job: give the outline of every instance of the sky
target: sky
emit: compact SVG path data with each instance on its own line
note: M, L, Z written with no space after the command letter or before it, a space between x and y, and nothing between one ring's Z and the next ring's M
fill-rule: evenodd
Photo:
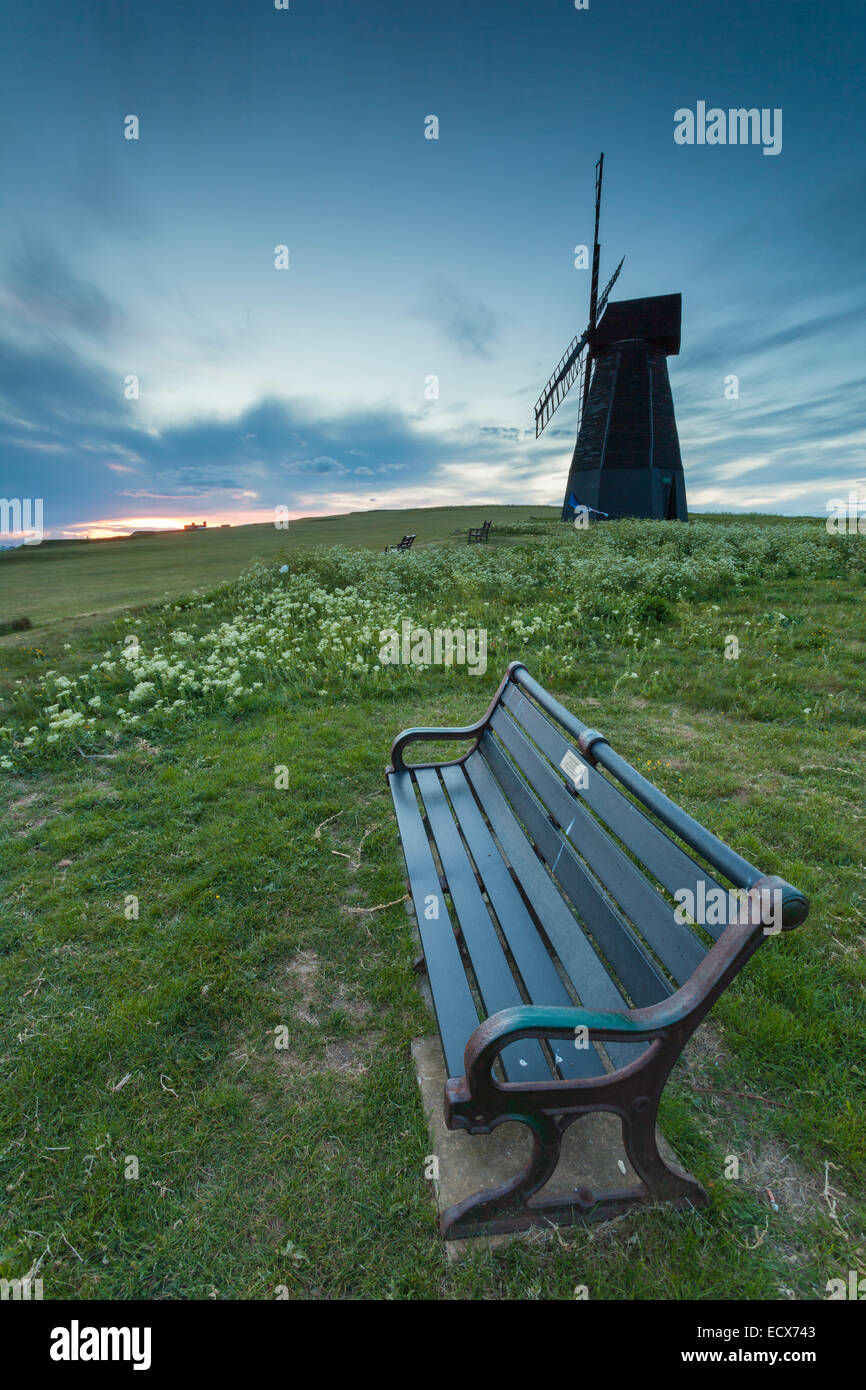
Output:
M579 11L572 0L299 0L277 10L272 0L43 0L36 6L0 6L0 179L0 495L42 499L46 535L97 536L203 520L236 524L271 520L278 505L294 516L399 507L491 502L560 503L574 444L577 402L569 396L537 442L532 406L570 341L587 323L590 272L575 267L575 246L592 243L594 162L605 150L601 282L627 257L613 299L682 292L682 351L668 361L691 509L820 514L866 476L866 368L865 12L862 0L593 0ZM677 144L675 111L706 107L782 110L782 150L768 156L759 145ZM275 267L277 246L288 247L288 269ZM435 115L439 139L424 138Z

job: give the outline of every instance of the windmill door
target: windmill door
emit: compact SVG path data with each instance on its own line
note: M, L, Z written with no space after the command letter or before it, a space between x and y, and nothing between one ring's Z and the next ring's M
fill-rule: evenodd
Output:
M662 517L667 520L677 520L677 512L676 491L673 474L662 474Z

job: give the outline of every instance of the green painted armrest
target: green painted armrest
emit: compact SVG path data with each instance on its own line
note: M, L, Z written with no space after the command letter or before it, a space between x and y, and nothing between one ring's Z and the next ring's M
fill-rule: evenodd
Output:
M439 741L478 738L485 727L486 718L473 725L462 727L431 728L417 727L406 730L397 736L391 749L391 771L399 772L408 770L403 758L403 751L408 744L419 741Z
M408 770L402 755L404 749L409 743L418 741L455 740L474 738L479 740L501 698L506 686L518 669L524 669L522 662L511 662L487 710L481 719L469 726L444 728L439 729L418 727L406 730L396 737L391 752L391 766L388 770L394 772L403 772Z
M576 1006L545 1006L521 1005L500 1011L479 1024L466 1043L464 1078L451 1078L446 1089L452 1113L467 1111L474 1105L481 1111L494 1092L509 1091L508 1082L504 1087L493 1077L492 1068L503 1047L522 1038L573 1039L576 1027L586 1027L591 1041L632 1041L639 1043L675 1037L678 1048L752 953L766 940L759 924L731 922L691 976L676 992L650 1007L620 1011L598 1011ZM551 1093L567 1085L579 1091L583 1083L551 1082Z
M601 1012L574 1006L546 1006L520 1005L503 1010L491 1016L475 1030L468 1042L466 1050L467 1077L471 1068L486 1062L487 1069L503 1047L522 1038L573 1038L577 1027L586 1028L590 1036L599 1041L613 1040L643 1042L661 1036L684 1016L685 1010L682 1006L669 1008L672 1000L668 999L649 1009L621 1012Z
M596 1086L604 1077L587 1083L554 1081L548 1086L525 1087L499 1083L492 1075L493 1064L504 1047L522 1038L574 1039L576 1028L587 1028L590 1040L648 1042L663 1036L689 1013L686 1004L673 997L647 1009L619 1012L601 1012L580 1007L520 1005L500 1011L478 1026L468 1040L465 1051L465 1077L449 1079L446 1085L446 1122L449 1127L468 1127L469 1118L476 1129L485 1118L517 1106L525 1110L528 1090L546 1091L551 1098L564 1088L576 1094L583 1084ZM515 1095L509 1099L504 1098L513 1090Z

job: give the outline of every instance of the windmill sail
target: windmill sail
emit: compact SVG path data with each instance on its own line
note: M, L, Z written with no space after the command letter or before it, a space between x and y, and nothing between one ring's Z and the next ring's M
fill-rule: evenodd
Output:
M581 337L573 339L536 403L535 408L536 438L540 435L561 402L565 397L583 368L582 355L588 340L588 330Z
M591 277L589 329L593 329L597 322L598 313L597 308L600 255L599 230L603 175L604 155L602 151L596 165L595 174L595 212L593 254Z
M623 257L607 284L599 300L597 307L597 320L600 318L606 306L609 295L621 271L625 257Z

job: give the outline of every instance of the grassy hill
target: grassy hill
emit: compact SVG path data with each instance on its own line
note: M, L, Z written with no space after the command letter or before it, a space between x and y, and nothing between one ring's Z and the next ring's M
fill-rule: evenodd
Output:
M23 615L29 617L34 630L79 619L97 619L122 609L181 595L235 579L251 561L321 546L342 545L378 551L409 533L417 533L416 548L445 543L464 545L468 528L489 517L495 524L489 543L493 547L514 542L501 530L537 517L557 520L558 507L488 505L362 512L319 518L304 518L290 523L288 530L277 530L271 523L192 532L169 532L110 540L60 542L0 551L0 622ZM757 516L746 518L748 526L796 525L800 519ZM722 514L693 518L694 524L722 524L736 519Z
M293 550L338 544L379 550L414 531L419 545L455 540L454 530L465 532L488 517L499 525L539 516L557 517L558 508L489 506L365 512L292 521L286 531L266 523L192 532L169 532L108 540L22 547L0 552L0 619L28 615L35 629L81 617L91 618L232 580L255 558L267 559Z
M450 533L491 508L379 517L332 519L330 540L362 532L364 545L315 548L299 525L239 582L235 577L265 542L232 535L163 538L0 559L0 576L25 576L41 631L3 638L0 680L0 797L8 829L0 844L0 1184L0 1278L38 1269L48 1298L273 1298L281 1285L295 1298L569 1299L585 1283L592 1298L823 1299L828 1280L862 1268L866 1251L866 1089L863 836L866 624L863 620L866 537L829 537L821 522L704 518L696 524L616 522L581 533L520 518L493 545L469 547ZM714 1009L670 1079L660 1120L669 1140L714 1198L706 1213L647 1210L598 1228L536 1233L494 1252L476 1248L456 1265L445 1260L423 1171L429 1143L408 1045L433 1029L411 965L417 952L384 770L394 734L412 724L466 724L482 714L508 661L517 658L672 797L753 861L803 887L813 904L806 926L761 950ZM488 670L381 666L378 631L407 617L425 627L483 627L488 634ZM411 528L428 544L406 555L383 556L380 545ZM137 607L94 619L73 615L119 603L126 583ZM209 579L189 574L190 555L226 566ZM39 576L65 576L42 598ZM89 574L86 605L73 575ZM170 602L145 602L174 585Z

